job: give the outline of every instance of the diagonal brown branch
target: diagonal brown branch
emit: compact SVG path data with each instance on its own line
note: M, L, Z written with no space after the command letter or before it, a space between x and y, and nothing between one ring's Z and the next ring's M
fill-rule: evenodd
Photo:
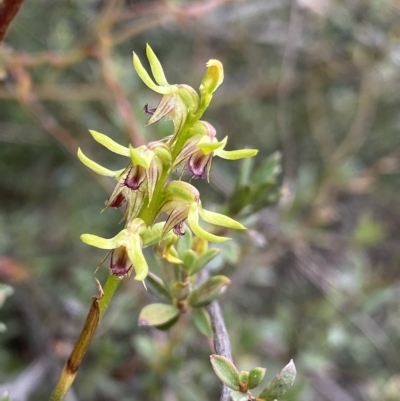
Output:
M0 43L2 42L6 34L8 28L11 22L14 18L21 6L24 0L4 0L0 2Z

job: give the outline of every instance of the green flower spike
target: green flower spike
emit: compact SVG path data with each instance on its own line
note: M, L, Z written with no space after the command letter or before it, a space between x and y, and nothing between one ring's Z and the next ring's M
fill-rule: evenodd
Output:
M152 90L163 95L162 99L156 109L147 123L149 125L154 123L165 117L172 120L174 125L174 136L179 132L186 120L188 114L194 115L198 109L199 105L199 97L195 90L188 85L180 84L170 85L166 78L162 67L157 57L149 45L147 45L146 52L155 82L149 75L141 63L137 55L133 53L133 61L134 67L139 76L146 85Z
M183 235L182 228L182 223L187 219L190 228L196 236L210 242L223 242L231 238L218 236L210 233L204 229L199 224L199 218L209 223L220 226L236 229L246 229L243 225L236 221L224 215L208 211L202 208L198 190L190 184L180 181L172 181L164 188L164 201L159 211L158 215L165 212L169 215L163 229L162 237L172 229L175 234L179 235Z

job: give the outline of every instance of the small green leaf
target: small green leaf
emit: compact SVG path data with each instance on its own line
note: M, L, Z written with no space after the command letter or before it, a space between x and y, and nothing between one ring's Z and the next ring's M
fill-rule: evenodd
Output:
M213 259L220 253L220 250L216 248L211 248L206 251L199 257L197 259L191 267L189 271L190 275L192 275L196 273L202 269L204 267Z
M199 307L205 306L209 304L221 295L225 290L230 281L227 277L220 275L211 278L202 284L190 293L188 300L189 305L194 308Z
M263 379L265 375L266 369L261 367L257 367L252 369L249 373L248 384L249 389L252 389L256 387L260 384Z
M157 303L145 306L141 311L138 320L139 326L159 326L164 325L173 320L179 315L179 309L172 305Z
M173 298L174 298L179 301L186 299L189 294L190 289L189 288L189 284L188 282L182 283L184 282L177 282L173 284L172 288L172 292Z
M190 269L197 259L197 254L193 250L189 249L185 251L182 256L182 260L186 269Z
M192 314L193 319L196 326L199 331L204 335L208 337L212 337L213 333L211 325L211 321L207 311L203 308L194 308Z
M218 378L230 388L237 391L239 390L239 372L232 362L226 358L222 356L213 354L210 358L213 369Z
M170 293L165 285L161 279L153 273L149 272L148 276L146 278L146 285L150 293L151 293L161 300L170 301L172 301L172 297Z
M241 392L246 393L247 393L249 387L248 386L249 372L245 371L241 371L239 375L239 387Z
M293 384L296 376L296 368L292 359L271 382L267 386L261 393L256 400L265 401L274 401L288 391Z

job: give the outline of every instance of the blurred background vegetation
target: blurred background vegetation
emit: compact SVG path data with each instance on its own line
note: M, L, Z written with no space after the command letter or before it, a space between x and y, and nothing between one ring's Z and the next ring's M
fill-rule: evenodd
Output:
M0 282L14 288L0 311L0 321L8 327L0 336L0 390L11 389L15 401L46 400L85 318L92 296L97 293L93 272L104 254L79 242L79 234L87 232L111 238L122 215L113 209L99 215L114 182L90 174L76 159L77 146L108 168L122 169L124 161L108 153L91 139L88 128L103 132L122 144L140 144L172 133L168 120L147 128L143 106L155 107L160 98L142 84L132 66L132 50L144 60L145 43L149 43L161 60L169 81L198 87L208 59L217 58L225 65L225 79L204 118L215 126L220 139L229 134L228 149L250 146L261 149L253 164L258 169L271 154L282 153L282 170L278 177L281 194L279 201L273 183L277 169L269 173L263 202L238 214L249 229L249 236L240 235L225 245L225 255L209 267L233 279L221 302L231 338L235 364L242 369L265 365L270 379L293 357L299 372L294 387L283 398L288 401L399 401L400 387L400 181L399 170L400 142L400 2L396 0L242 0L166 1L125 0L31 0L24 3L0 49ZM195 329L189 317L168 333L137 327L138 312L153 299L135 280L126 280L107 312L75 382L69 401L133 401L137 400L200 401L219 399L219 384L210 366L211 342ZM250 165L214 160L210 188L199 181L192 182L202 190L203 205L209 208L237 211L237 196L232 197L237 179ZM96 275L103 281L108 271L103 266Z

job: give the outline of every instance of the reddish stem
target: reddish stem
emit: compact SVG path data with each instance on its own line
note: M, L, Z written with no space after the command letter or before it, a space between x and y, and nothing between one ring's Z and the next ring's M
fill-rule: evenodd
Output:
M2 42L6 34L8 27L20 8L24 0L3 0L0 4L0 43Z

